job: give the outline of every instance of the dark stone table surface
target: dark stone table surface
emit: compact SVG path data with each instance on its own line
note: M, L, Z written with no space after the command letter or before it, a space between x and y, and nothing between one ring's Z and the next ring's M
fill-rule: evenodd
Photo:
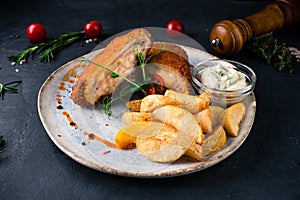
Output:
M62 0L42 1L34 0L22 1L10 0L1 3L0 10L0 82L3 83L14 80L22 80L18 94L6 94L4 100L0 100L0 133L5 139L5 152L0 154L0 199L6 200L13 199L172 199L300 199L300 72L299 63L295 65L296 73L279 72L269 64L244 50L237 55L230 58L251 66L258 78L255 90L257 109L254 123L248 138L236 152L218 164L199 172L176 177L154 179L125 177L104 173L84 166L73 160L56 147L47 134L40 120L37 109L37 98L40 87L51 73L67 62L91 51L97 45L93 43L79 45L85 41L78 42L66 48L58 54L55 60L49 63L41 63L35 58L22 65L12 65L7 57L27 47L30 43L24 33L28 24L36 22L46 26L49 37L54 37L72 31L81 31L85 23L92 20L99 20L103 25L103 33L100 40L126 30L138 27L165 27L166 23L173 19L179 19L185 24L186 34L196 40L210 53L218 56L210 47L209 34L213 25L220 20L242 18L258 11L270 1L214 0L160 0L129 1L115 0L108 1L98 0ZM300 34L299 25L276 34L277 38L288 45L300 48Z

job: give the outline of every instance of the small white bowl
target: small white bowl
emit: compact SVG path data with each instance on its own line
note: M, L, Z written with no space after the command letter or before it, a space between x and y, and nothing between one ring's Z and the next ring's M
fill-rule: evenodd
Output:
M241 63L235 61L222 59L213 59L198 63L197 66L192 69L192 73L193 87L197 93L210 92L211 102L214 105L220 105L224 107L227 107L233 104L243 101L245 97L252 93L255 87L256 81L256 75L253 70L249 67ZM245 77L247 85L243 88L232 90L210 88L206 83L206 86L202 81L203 72L209 68L218 65L226 66L230 66L240 73Z

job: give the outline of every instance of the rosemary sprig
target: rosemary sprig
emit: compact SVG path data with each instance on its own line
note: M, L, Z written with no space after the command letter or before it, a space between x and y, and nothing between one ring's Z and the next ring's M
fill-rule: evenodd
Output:
M19 85L22 81L13 81L11 82L10 82L3 84L0 83L0 97L3 101L4 98L4 94L7 92L16 93L18 93L18 91L15 87ZM12 87L11 85L16 85Z
M294 71L294 67L292 61L292 55L288 49L288 48L284 46L284 44L279 43L279 41L273 36L272 32L254 38L248 43L248 47L250 50L252 52L259 57L263 58L268 64L272 64L277 70L282 71L288 71L289 73L293 73Z
M5 142L4 138L1 134L0 137L0 153L4 152L5 150L3 146L4 146Z
M61 50L66 46L71 44L76 41L87 38L87 37L83 31L81 32L70 32L59 36L59 37L40 43L35 44L16 54L11 56L9 56L9 60L15 62L19 63L22 62L26 62L29 57L32 56L39 55L39 61L42 62L46 61L47 62L51 61L54 57L56 53L57 53Z

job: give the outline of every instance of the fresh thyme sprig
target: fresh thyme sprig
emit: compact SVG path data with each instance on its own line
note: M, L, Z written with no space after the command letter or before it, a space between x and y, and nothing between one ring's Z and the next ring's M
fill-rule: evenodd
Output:
M1 134L0 137L0 153L4 152L5 150L3 146L4 146L5 142L4 138Z
M253 52L256 55L264 59L268 64L272 64L274 67L280 71L288 71L289 73L293 73L295 69L294 68L292 61L292 55L288 49L284 44L279 43L279 41L273 36L272 32L254 38L248 43L248 47L252 53Z
M11 82L10 82L3 84L0 83L0 97L3 101L4 97L4 95L6 92L17 93L18 93L18 89L14 88L18 85L23 81L13 81ZM11 85L16 85L12 87Z
M66 46L71 44L76 41L87 38L87 37L83 31L81 32L70 32L59 36L59 37L40 43L35 44L16 54L15 55L9 56L9 60L15 62L19 63L22 62L26 62L29 57L32 56L39 55L39 61L42 62L46 61L47 62L51 61L57 53L61 50Z

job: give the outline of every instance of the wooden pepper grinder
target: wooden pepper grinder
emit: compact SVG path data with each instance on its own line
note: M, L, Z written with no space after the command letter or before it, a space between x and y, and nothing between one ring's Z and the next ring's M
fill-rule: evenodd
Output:
M277 0L268 4L261 10L243 19L227 20L223 20L214 25L210 33L210 39L212 47L215 51L222 55L228 56L236 54L242 49L243 45L253 37L263 34L275 31L279 31L300 22L300 0Z

